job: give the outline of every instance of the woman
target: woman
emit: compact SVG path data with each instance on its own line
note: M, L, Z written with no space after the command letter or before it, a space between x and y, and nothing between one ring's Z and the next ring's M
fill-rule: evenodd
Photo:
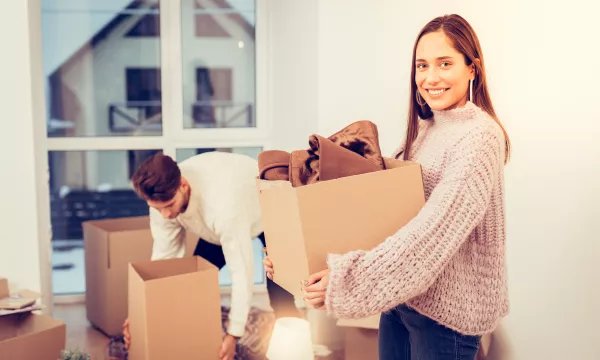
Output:
M495 114L488 91L483 57L478 39L470 25L458 14L435 18L421 30L414 45L407 131L404 143L395 156L421 163L427 201L420 213L405 226L370 251L355 251L341 255L328 255L328 270L310 276L305 289L305 302L337 317L358 318L381 312L379 339L380 359L475 359L481 335L493 331L499 320L508 313L505 259L504 185L503 170L510 148L508 137ZM269 259L264 259L265 269L271 278L274 270Z

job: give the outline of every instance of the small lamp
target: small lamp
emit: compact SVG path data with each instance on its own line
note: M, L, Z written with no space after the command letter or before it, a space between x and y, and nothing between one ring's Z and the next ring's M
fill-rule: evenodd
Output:
M308 321L298 318L286 317L288 318L280 318L276 320L268 349L266 355L267 359L272 360L314 360L310 328Z

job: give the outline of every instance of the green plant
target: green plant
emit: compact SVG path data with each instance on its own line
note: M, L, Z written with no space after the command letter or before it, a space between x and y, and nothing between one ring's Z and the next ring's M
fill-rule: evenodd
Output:
M79 350L75 350L67 349L68 350L63 350L61 353L62 356L61 360L91 360L91 355L83 352Z

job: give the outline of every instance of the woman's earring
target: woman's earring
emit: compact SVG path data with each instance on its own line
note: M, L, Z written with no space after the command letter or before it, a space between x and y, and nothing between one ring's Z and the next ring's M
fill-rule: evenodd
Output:
M472 103L473 101L473 80L470 80L470 94L469 99Z
M423 99L418 90L416 90L416 96L415 94L416 102L421 106L425 106L427 104L425 100Z

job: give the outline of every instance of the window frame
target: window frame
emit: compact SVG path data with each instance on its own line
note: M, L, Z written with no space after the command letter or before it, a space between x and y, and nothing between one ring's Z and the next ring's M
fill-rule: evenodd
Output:
M38 135L36 140L43 144L46 154L50 151L144 150L161 149L165 154L175 158L177 149L192 148L261 147L265 150L270 148L271 119L269 117L269 89L270 79L269 14L266 0L255 0L255 73L261 75L255 77L256 128L184 128L183 115L182 43L181 22L181 12L182 0L161 0L160 5L160 68L162 87L162 136L150 136L49 137L46 130L46 116L37 119L38 125L44 127L43 136ZM31 35L33 56L43 56L41 38L42 25L41 21L42 1L33 1L30 14L31 26L35 31ZM48 193L49 187L49 175L45 182L39 182L37 191L41 206L47 209L40 210L41 228L51 229ZM45 304L82 302L86 295L55 295L51 293L43 295ZM42 264L42 289L52 289L52 261ZM41 253L52 254L51 231L47 231L48 237L40 240ZM47 79L41 71L32 79L34 87L44 88ZM266 281L261 284L254 284L254 290L257 295L266 292ZM47 98L45 94L45 100L36 104L38 113L46 114L46 104ZM49 166L47 161L38 166L39 173L49 174ZM222 294L231 293L231 287L221 287Z

